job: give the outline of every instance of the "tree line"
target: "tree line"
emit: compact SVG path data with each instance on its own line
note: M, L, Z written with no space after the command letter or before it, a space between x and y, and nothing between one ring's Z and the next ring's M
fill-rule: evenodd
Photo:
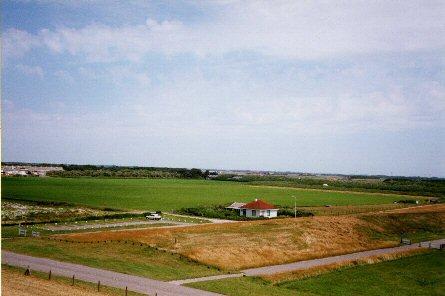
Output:
M48 176L57 177L104 177L127 178L174 178L197 179L206 179L210 174L208 170L204 171L194 168L190 169L182 168L167 168L145 167L131 167L109 166L81 165L62 165L64 171L51 171L47 173Z

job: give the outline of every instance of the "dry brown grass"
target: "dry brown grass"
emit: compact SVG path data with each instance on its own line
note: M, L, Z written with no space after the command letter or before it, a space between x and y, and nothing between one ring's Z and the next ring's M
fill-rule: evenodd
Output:
M341 269L355 266L360 265L370 264L374 264L386 261L395 260L400 258L405 257L411 256L423 253L429 252L431 250L424 248L417 248L419 249L408 250L393 254L389 254L373 256L357 260L348 260L344 261L310 268L302 270L298 270L289 272L277 273L272 275L268 275L260 276L261 278L270 282L276 284L288 281L298 280L319 275Z
M408 212L417 211L423 213L419 215L404 214L401 210L394 214L385 212L359 215L337 216L326 216L256 221L222 224L199 225L191 227L181 227L165 229L128 230L122 231L71 234L62 236L65 239L85 241L125 240L145 243L178 253L202 263L229 270L240 269L286 263L380 248L395 246L399 244L399 238L394 234L403 228L404 223L414 219L421 224L433 221L435 225L445 220L445 205L435 206L403 210ZM379 233L384 234L387 232L394 236L394 241L373 237L372 233ZM402 223L396 230L391 228L395 222ZM373 218L364 219L365 215ZM398 216L397 221L391 216Z
M434 205L415 206L401 209L397 209L385 211L385 213L401 213L399 214L406 213L432 213L445 212L445 204L432 204Z
M339 217L319 217L248 222L224 224L206 225L184 228L133 230L87 234L75 234L65 235L63 238L80 241L121 240L128 240L146 243L177 252L194 260L225 269L238 269L291 262L354 252L375 248L394 246L396 242L378 241L362 238L357 226L366 226L366 222L351 216L341 216Z
M72 286L66 283L61 283L53 280L51 281L33 276L25 276L17 271L10 270L6 268L2 268L2 274L1 272L2 295L7 296L46 296L50 295L69 296L77 296L118 295L105 292L99 293L91 288Z
M391 204L369 205L358 205L354 206L350 205L346 206L332 206L328 207L324 206L312 207L303 207L300 209L314 213L317 216L329 216L346 215L376 212L391 210L400 209L408 207L413 205L401 204L396 204Z

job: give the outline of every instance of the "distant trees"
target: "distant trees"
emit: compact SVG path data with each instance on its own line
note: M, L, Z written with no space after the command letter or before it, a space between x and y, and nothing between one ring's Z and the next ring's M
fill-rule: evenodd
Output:
M103 177L126 178L173 178L196 179L205 179L209 174L208 170L204 172L202 170L194 168L190 169L180 168L166 168L144 167L129 167L107 166L81 165L63 165L63 171L51 171L47 173L48 176L57 177Z

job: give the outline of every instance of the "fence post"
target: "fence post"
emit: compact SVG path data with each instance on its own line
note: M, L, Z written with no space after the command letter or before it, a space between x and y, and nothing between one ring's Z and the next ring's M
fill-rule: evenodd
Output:
M127 296L128 292L128 287L126 285L125 294Z
M49 272L48 280L51 280L51 268Z
M100 292L100 279L98 282L98 292Z
M29 268L29 264L24 274L25 276L29 276L31 273Z
M75 276L73 273L72 282L72 286L74 286Z

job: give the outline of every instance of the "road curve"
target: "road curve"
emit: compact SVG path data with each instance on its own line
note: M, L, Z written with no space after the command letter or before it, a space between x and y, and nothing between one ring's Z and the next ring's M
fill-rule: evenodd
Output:
M180 285L197 282L215 280L226 278L248 276L271 275L277 273L285 272L308 269L309 268L321 266L333 263L337 263L345 261L362 259L373 256L398 253L404 251L418 248L419 246L429 248L439 248L441 244L445 244L445 239L439 239L441 240L429 241L409 245L405 245L396 247L372 250L353 253L316 259L302 261L286 264L276 265L242 270L241 273L225 275L210 276L198 278L170 281L173 284Z
M48 273L50 269L52 274L71 277L75 274L75 279L96 283L99 281L104 285L123 289L127 286L128 290L144 294L163 296L181 296L186 295L195 296L212 296L221 295L214 293L200 290L142 277L89 267L77 264L67 263L59 261L43 258L28 256L6 251L2 251L2 263L27 268L29 265L30 271L35 270Z
M262 267L243 270L244 273L249 276L266 275L270 275L276 273L307 269L313 267L320 266L345 261L362 259L368 257L388 254L392 254L421 247L426 247L439 248L440 244L445 244L445 239L439 239L441 240L430 241L395 247L365 251L342 255L309 260L286 264Z

